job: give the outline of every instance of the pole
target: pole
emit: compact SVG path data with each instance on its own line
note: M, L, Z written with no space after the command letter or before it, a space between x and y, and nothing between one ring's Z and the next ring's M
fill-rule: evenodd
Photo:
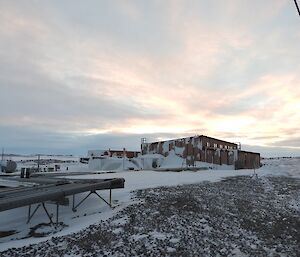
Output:
M37 172L41 171L40 170L39 168L40 166L40 154L38 154L38 163Z
M123 155L123 170L125 170L125 166L124 162L125 160Z
M56 206L56 227L58 225L59 215L59 205L57 201Z
M111 207L112 205L112 190L110 189L109 201L110 205Z
M294 0L296 7L297 10L300 17L300 10L298 4L296 0Z
M125 170L125 158L126 152L124 151L126 151L124 147L123 149L123 170Z
M3 171L2 166L3 165L4 165L3 161L4 163L4 148L2 148L2 156L0 164L0 172L2 172Z

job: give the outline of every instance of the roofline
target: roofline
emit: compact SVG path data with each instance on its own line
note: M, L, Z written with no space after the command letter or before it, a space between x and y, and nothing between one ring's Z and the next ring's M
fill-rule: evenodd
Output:
M260 155L260 153L256 152L247 151L243 150L237 150L240 152L249 153L253 154L257 154Z
M150 142L146 142L146 144L151 144L163 142L169 141L176 140L186 139L196 137L204 137L220 141L225 143L229 143L237 146L239 145L236 143L231 142L223 140L216 138L211 137L203 135L194 135L194 136L179 138L165 140L159 141Z
M236 143L231 142L216 138L203 135L200 136L203 137L204 137L217 140L222 142L227 143L233 144L237 146L239 145Z
M88 152L91 151L97 151L110 152L108 151L113 152L123 152L124 150L116 150L112 149L109 149L105 150L88 150ZM128 150L125 148L125 151L128 152L140 152L140 150L135 150L137 151L133 150Z

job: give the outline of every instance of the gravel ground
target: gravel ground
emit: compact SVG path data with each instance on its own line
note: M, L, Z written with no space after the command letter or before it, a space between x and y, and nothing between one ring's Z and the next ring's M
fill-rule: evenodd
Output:
M16 249L11 249L5 252L0 253L1 256L300 256L300 179L285 177L272 177L252 178L243 176L230 178L214 183L205 182L197 184L141 190L134 192L135 204L129 206L109 220L93 225L78 233L62 237L54 237L49 241Z

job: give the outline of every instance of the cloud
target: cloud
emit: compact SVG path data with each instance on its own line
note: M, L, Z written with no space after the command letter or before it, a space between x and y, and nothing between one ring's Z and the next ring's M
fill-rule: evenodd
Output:
M55 153L66 154L86 155L88 150L93 149L120 149L124 148L131 150L139 151L140 149L141 138L146 137L149 142L158 141L158 140L182 137L182 134L170 133L156 133L144 134L112 132L93 134L86 134L63 132L55 132L51 129L39 129L32 127L28 128L26 127L6 126L0 125L0 137L1 147L3 147L7 153L13 152L22 154L31 153L38 153L51 154Z
M66 135L94 135L102 132L128 135L132 134L155 133L166 135L208 134L228 140L268 146L280 141L299 136L300 132L293 129L300 126L298 112L300 99L299 80L296 74L300 73L299 59L300 53L298 44L300 37L297 20L292 16L289 1L277 0L270 3L258 1L229 1L225 3L198 1L142 1L117 4L110 1L93 1L88 5L80 1L70 2L45 1L41 4L35 0L29 4L4 1L0 2L0 8L7 11L0 13L0 87L0 118L5 121L6 126L46 131Z
M278 141L273 143L272 145L275 146L285 147L289 147L293 148L294 147L300 149L300 137L294 137L287 139Z
M31 128L22 128L6 126L0 126L0 137L1 145L4 149L6 153L11 153L26 154L31 153L54 154L73 154L82 156L86 155L88 150L95 149L121 149L124 147L129 150L133 150L140 151L140 146L141 138L146 137L148 142L151 142L188 136L193 136L194 133L179 134L173 133L159 133L143 134L121 133L116 132L88 135L65 133L59 133L48 130L42 130ZM247 145L242 143L242 149L249 151L260 152L262 157L293 156L300 156L300 149L286 146L259 146ZM219 137L223 140L225 135L221 136Z
M280 147L272 146L274 147L268 146L256 146L246 145L242 145L242 149L247 150L245 151L259 152L263 158L274 157L300 157L300 150L290 147Z

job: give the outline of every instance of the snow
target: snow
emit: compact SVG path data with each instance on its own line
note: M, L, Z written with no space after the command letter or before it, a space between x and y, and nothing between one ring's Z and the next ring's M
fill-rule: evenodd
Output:
M112 210L106 205L93 195L80 207L76 213L72 212L70 207L66 206L60 207L60 220L69 226L54 235L59 236L76 232L90 225L113 216L116 212L132 203L131 196L131 191L139 189L159 187L160 186L170 186L174 185L195 183L208 180L211 181L218 181L223 177L237 175L236 171L231 170L227 171L208 170L204 171L194 172L189 171L185 172L158 172L149 170L145 171L130 171L119 173L86 175L76 176L70 178L93 179L121 177L125 178L125 188L112 191L113 198L118 200L118 207ZM44 241L52 237L48 236L41 238L35 238L23 239L31 226L26 224L27 212L27 208L24 207L16 209L5 211L0 213L0 230L17 230L20 234L5 238L1 238L0 250L4 250L13 247L19 247L33 243ZM41 208L35 215L31 225L47 221L45 214ZM252 174L252 170L242 170L237 174L244 175ZM108 199L108 192L104 191L100 191L100 195ZM55 206L49 205L50 212L54 214ZM6 241L11 239L17 239L19 240ZM82 194L81 198L87 194Z
M186 159L181 157L184 148L177 147L176 146L174 150L168 151L168 155L166 157L160 154L155 153L151 154L141 155L135 158L130 159L126 158L108 157L98 158L89 160L89 169L93 171L102 170L127 171L125 170L139 170L160 169L158 170L172 169L176 170L177 169L186 168L187 166ZM195 161L193 167L200 168L207 168L220 170L229 169L233 170L235 166L231 165L221 165L204 162L199 161ZM191 160L192 156L188 156L188 160ZM221 154L217 150L216 155Z
M183 156L184 148L185 147L181 147L175 146L175 153L181 156Z
M157 231L152 231L154 232L150 232L149 235L150 235L154 238L161 240L163 240L167 238L167 236L171 236L173 235L164 234Z
M270 158L262 160L262 162L264 165L261 170L263 170L264 174L267 175L267 174L272 175L280 175L289 176L293 177L300 178L300 157L297 157L293 158Z
M215 182L219 181L223 178L231 176L253 175L254 170L235 170L223 168L225 170L212 169L195 171L173 172L168 171L160 172L151 170L131 171L127 171L105 174L92 174L72 176L70 178L91 179L96 179L122 177L125 179L125 189L117 189L112 191L114 209L109 208L106 204L99 200L96 196L92 195L79 207L77 212L73 213L70 206L61 206L59 220L68 226L59 231L51 235L40 238L25 238L31 226L47 221L46 216L42 209L38 210L33 219L31 224L26 224L27 212L27 208L24 207L2 212L0 214L0 231L16 230L19 233L4 238L0 238L0 251L15 247L19 247L48 240L53 236L58 236L65 235L80 231L88 226L110 218L127 206L134 203L134 199L131 198L133 190L166 186L172 186L197 183L205 181ZM255 172L263 179L264 176L271 175L277 176L281 175L300 178L300 158L293 158L291 159L271 159L263 160L264 166ZM182 160L174 153L165 158L162 167L171 166L177 164L182 165ZM294 209L299 210L299 202L294 201L289 203ZM109 195L108 191L99 191L100 195L107 199ZM80 168L81 163L74 163L73 171ZM55 205L48 205L50 213L54 213ZM265 189L269 191L271 186L266 179ZM77 202L87 194L76 195ZM127 223L127 217L125 217L117 222L123 223ZM144 156L145 161L149 156ZM118 233L122 231L114 231ZM171 239L175 241L178 239Z
M161 166L161 168L175 168L182 167L184 159L175 154L174 150L171 150L168 155L164 160Z
M80 172L84 171L88 171L88 165L80 163L79 161L79 157L77 156L72 156L52 155L40 155L40 164L39 166L41 171L47 170L49 168L54 168L56 164L57 165L61 166L60 167L59 171L64 171L75 172L80 171ZM15 161L17 164L17 170L14 174L19 174L22 167L23 168L37 168L38 159L38 155L27 155L25 156L5 156L5 159ZM4 175L6 176L8 174L1 174L1 172L0 171L0 175Z
M58 155L40 155L40 159L56 159L62 161L78 161L79 157L79 156ZM37 160L38 158L38 156L36 155L20 155L16 156L4 156L4 159L11 160L18 162L32 160Z
M163 147L162 145L163 150L163 154L167 153L169 150L169 146L172 141L167 141L163 142Z
M93 171L102 170L119 170L137 169L137 165L133 164L130 160L130 159L123 157L125 158L111 157L103 157L105 158L97 159L90 159L88 165L89 169Z

